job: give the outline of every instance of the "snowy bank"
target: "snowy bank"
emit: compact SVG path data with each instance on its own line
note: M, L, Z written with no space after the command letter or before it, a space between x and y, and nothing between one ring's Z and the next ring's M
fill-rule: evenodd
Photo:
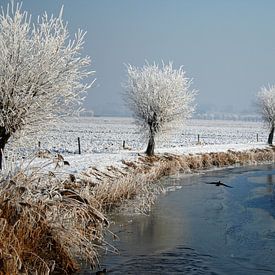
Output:
M120 150L114 153L106 152L85 154L81 155L68 155L65 159L70 163L70 167L66 168L66 171L72 173L79 173L95 166L98 170L106 170L107 167L112 166L119 168L125 166L123 163L125 161L136 161L140 156L145 154L141 151ZM163 148L155 150L157 154L173 154L177 155L200 154L215 152L227 152L228 150L235 151L243 151L255 149L263 149L268 148L267 143L251 143L247 144L228 144L206 145L201 145L181 147L167 148Z

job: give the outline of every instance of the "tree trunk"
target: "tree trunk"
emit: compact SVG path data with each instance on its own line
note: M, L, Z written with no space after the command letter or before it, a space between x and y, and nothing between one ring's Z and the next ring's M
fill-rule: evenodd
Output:
M147 148L145 153L149 156L153 156L154 155L155 143L154 136L155 135L151 134L149 140Z
M2 164L3 152L2 154L4 148L2 149L1 147L0 149L0 170L2 170Z
M272 145L273 141L274 131L274 127L273 125L270 131L270 133L268 139L268 144L271 145Z
M0 127L0 170L2 170L3 156L3 154L5 146L7 143L10 137L10 134L8 133L4 127Z

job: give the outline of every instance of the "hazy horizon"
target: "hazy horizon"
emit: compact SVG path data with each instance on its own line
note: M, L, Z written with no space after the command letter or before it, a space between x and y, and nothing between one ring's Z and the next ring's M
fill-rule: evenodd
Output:
M122 92L121 83L125 78L125 63L142 66L145 60L158 63L162 60L174 62L175 67L184 66L188 77L193 78L193 88L199 91L196 100L198 111L212 111L237 112L253 110L253 102L256 94L262 86L275 83L275 1L269 0L206 0L150 0L119 0L115 1L107 0L84 0L80 1L66 0L49 1L25 0L23 4L23 9L27 10L35 17L45 11L49 14L57 14L64 3L64 18L68 25L72 35L79 28L87 31L86 41L84 53L90 55L92 59L92 69L96 71L96 86L89 91L84 106L87 110L92 109L96 115L123 115L129 113L124 106L121 94ZM0 0L0 4L5 7L9 0Z

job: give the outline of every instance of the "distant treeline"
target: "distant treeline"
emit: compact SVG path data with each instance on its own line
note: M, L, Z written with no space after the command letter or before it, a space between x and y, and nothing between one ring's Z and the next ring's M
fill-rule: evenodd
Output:
M206 113L197 113L193 114L192 118L195 119L214 120L228 120L239 121L237 120L246 121L250 121L255 122L262 121L262 117L260 115L254 114L243 114L229 113L213 112L208 112ZM85 110L80 113L81 118L82 117L92 117L97 116L94 112L93 110ZM124 116L129 117L129 114L116 114L110 115L110 114L107 116L111 116L118 117L116 116L122 117Z
M242 114L224 113L217 112L215 113L197 113L193 115L193 118L197 119L214 120L231 120L238 121L236 120L249 121L253 121L257 122L258 121L262 121L262 119L260 115L250 114Z

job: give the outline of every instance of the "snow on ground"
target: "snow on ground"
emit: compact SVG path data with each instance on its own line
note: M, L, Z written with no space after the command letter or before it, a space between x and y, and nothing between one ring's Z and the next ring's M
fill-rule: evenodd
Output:
M256 143L240 144L226 144L200 145L184 147L166 148L161 148L155 151L158 153L164 153L168 152L168 153L181 155L184 154L196 154L200 153L221 152L225 152L229 150L236 151L241 151L253 149L257 148L262 149L267 147L267 144L262 142L254 142Z
M47 135L39 137L41 145L41 149L46 149L54 153L60 153L71 165L65 169L70 173L76 173L91 167L96 167L101 170L109 166L122 166L122 160L132 161L145 151L147 141L141 138L140 131L134 123L133 119L129 118L91 117L87 118L71 119L66 124L56 125L50 129ZM186 124L176 130L166 142L157 143L156 153L186 154L193 153L217 152L226 151L229 149L237 151L255 148L264 148L268 133L261 122L228 121L210 120L189 120ZM81 145L81 155L78 154L78 147L77 138L80 137ZM37 150L37 144L32 148L28 148L28 151ZM125 141L127 149L122 148L123 141ZM200 136L200 141L198 144L198 133ZM256 140L258 134L258 143Z
M82 171L87 169L90 167L95 167L100 170L104 170L108 166L113 166L118 167L123 166L122 160L133 161L137 159L140 154L142 154L142 151L134 151L122 150L116 153L101 153L78 155L69 155L64 158L70 163L70 168L67 169L68 172L74 173ZM266 143L252 143L248 144L229 144L207 145L200 145L184 147L165 148L157 149L156 152L158 154L167 153L180 155L187 154L207 153L214 152L226 152L227 150L240 151L253 149L258 148L262 149L267 147Z
M50 129L46 137L41 136L39 139L41 144L41 148L65 154L72 154L78 152L77 138L79 137L81 142L81 149L83 153L103 153L110 152L115 153L121 150L124 140L127 146L135 150L144 150L147 142L141 138L140 131L136 126L131 118L89 117L91 118L80 118L79 121L71 119L67 124L54 126ZM260 122L227 121L211 120L189 120L186 124L176 130L170 137L168 141L157 145L160 148L193 146L197 144L199 133L201 142L208 145L225 144L238 144L255 143L257 134L259 142L265 142L267 138L267 131Z

